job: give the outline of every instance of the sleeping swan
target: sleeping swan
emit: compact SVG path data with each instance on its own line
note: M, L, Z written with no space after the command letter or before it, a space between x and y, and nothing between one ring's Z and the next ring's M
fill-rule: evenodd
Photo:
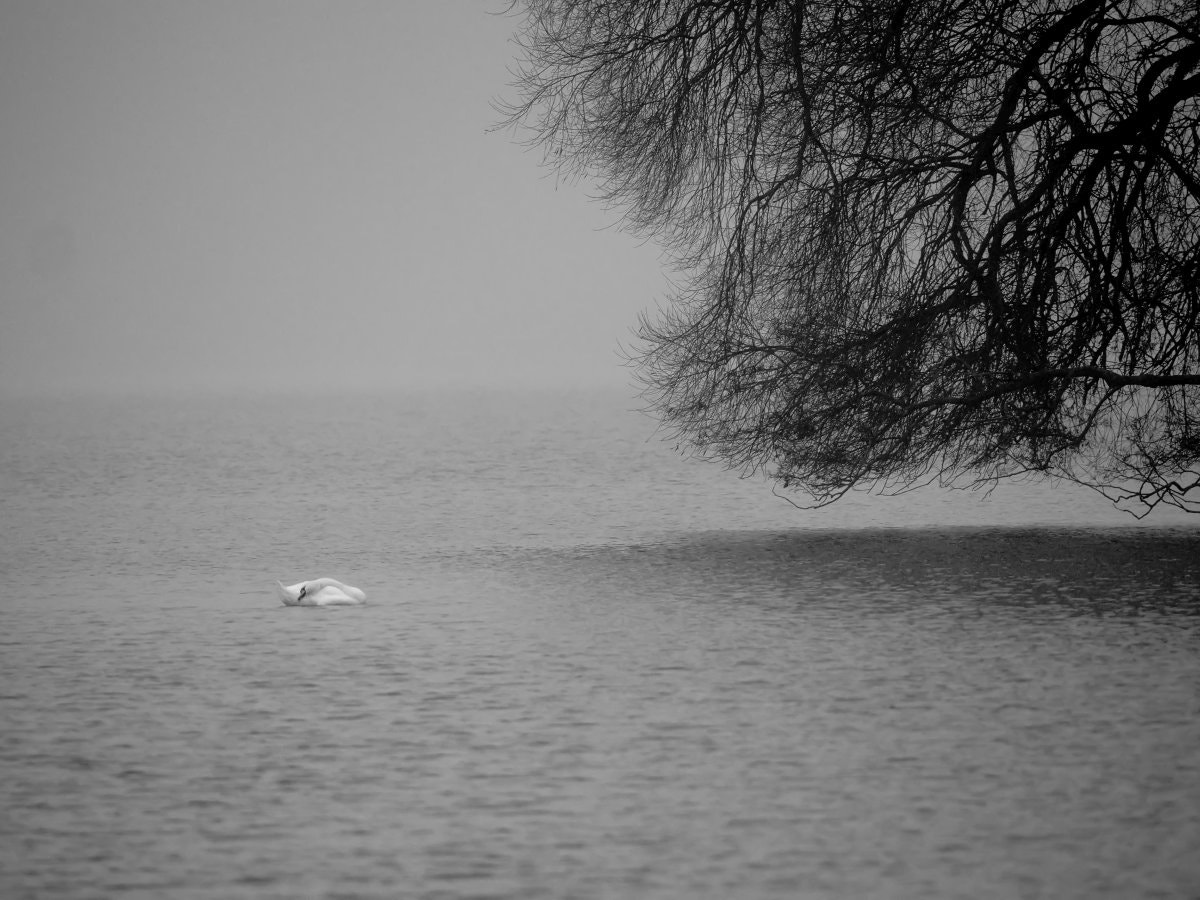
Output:
M330 578L321 578L302 582L286 587L277 580L277 593L285 606L333 606L360 605L366 602L365 593L359 589Z

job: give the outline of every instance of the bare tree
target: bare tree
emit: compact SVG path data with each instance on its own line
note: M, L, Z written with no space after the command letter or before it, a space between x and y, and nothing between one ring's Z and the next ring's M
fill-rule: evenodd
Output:
M704 454L746 471L763 471L822 505L859 486L894 492L928 481L981 483L1032 471L1091 485L1143 513L1162 503L1200 512L1200 9L1193 0L604 0L525 0L516 99L507 118L530 129L552 163L595 181L635 228L664 242L684 278L655 319L643 319L636 354L646 395L665 422Z

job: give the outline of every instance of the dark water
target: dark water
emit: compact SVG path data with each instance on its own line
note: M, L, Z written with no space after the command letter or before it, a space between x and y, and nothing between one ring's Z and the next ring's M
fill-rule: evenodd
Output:
M846 897L1200 897L1200 532L1187 520L1136 528L1090 495L1014 485L991 496L926 494L891 502L862 499L823 514L796 512L756 484L677 459L615 397L585 395L7 403L0 407L0 612L0 893L5 897L839 898ZM355 610L279 607L270 583L329 574L367 589L371 603Z

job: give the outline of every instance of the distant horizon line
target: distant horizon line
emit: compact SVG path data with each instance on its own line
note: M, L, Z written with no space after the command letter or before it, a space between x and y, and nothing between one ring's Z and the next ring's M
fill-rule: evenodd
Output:
M163 399L193 397L201 398L252 397L449 394L534 394L557 395L576 393L607 394L622 394L632 399L639 398L639 389L636 384L611 381L568 381L552 383L527 381L459 382L448 381L372 384L361 383L290 385L255 384L97 385L71 384L14 387L0 383L0 400L73 400L130 398Z

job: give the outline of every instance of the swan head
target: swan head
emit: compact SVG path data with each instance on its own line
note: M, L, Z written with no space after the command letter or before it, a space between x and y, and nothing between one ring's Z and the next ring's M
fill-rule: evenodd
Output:
M297 601L302 600L306 596L307 592L307 583L306 585L302 586L297 597Z

